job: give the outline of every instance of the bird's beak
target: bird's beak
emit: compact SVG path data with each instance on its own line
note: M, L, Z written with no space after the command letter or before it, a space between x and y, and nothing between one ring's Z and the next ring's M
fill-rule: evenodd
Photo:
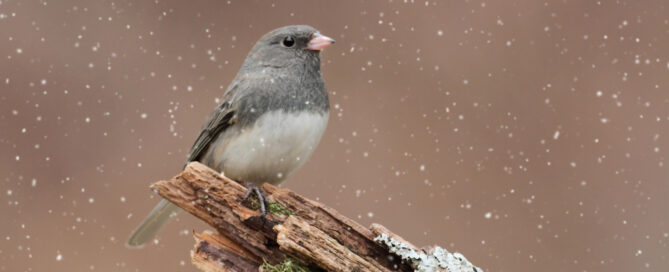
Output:
M307 45L307 49L317 51L319 51L332 44L335 43L335 40L326 36L322 35L319 33L314 33L309 41Z

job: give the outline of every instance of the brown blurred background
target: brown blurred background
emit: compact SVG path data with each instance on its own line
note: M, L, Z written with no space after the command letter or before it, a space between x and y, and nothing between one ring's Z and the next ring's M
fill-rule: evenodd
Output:
M333 1L0 1L0 214L0 271L196 271L189 263L190 231L209 228L183 212L161 234L157 243L139 251L124 248L127 236L158 200L148 188L149 183L178 174L195 135L257 38L271 29L288 24L311 24L338 41L323 54L323 71L330 94L333 111L326 135L309 163L282 185L323 202L366 225L377 221L418 245L436 244L461 253L486 271L669 271L668 155L669 119L669 12L666 1Z

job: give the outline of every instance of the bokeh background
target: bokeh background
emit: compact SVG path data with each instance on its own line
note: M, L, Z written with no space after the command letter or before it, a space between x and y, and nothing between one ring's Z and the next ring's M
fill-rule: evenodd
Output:
M669 271L669 165L665 165L669 149L669 12L666 1L412 1L175 1L22 1L0 0L0 215L0 271L195 271L189 260L193 231L209 228L184 212L160 234L158 242L139 251L124 248L127 236L159 199L147 188L153 182L179 173L186 155L204 119L217 102L256 39L273 28L289 24L311 24L338 41L323 53L323 75L331 96L332 112L326 135L309 163L282 185L331 206L366 225L376 221L418 245L436 244L461 253L486 271Z

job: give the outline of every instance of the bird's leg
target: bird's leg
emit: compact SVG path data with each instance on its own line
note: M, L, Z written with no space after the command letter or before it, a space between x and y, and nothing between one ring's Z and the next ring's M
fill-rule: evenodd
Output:
M264 221L266 217L266 209L269 205L269 202L267 198L262 191L256 184L249 182L245 182L244 185L248 190L244 197L242 202L246 201L253 192L257 197L260 208L261 213L261 217Z

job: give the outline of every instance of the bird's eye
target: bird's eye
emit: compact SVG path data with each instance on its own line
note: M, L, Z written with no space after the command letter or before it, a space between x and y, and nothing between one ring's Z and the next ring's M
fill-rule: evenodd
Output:
M292 47L295 43L295 41L293 37L289 36L287 38L286 36L282 42L282 44L286 47Z

